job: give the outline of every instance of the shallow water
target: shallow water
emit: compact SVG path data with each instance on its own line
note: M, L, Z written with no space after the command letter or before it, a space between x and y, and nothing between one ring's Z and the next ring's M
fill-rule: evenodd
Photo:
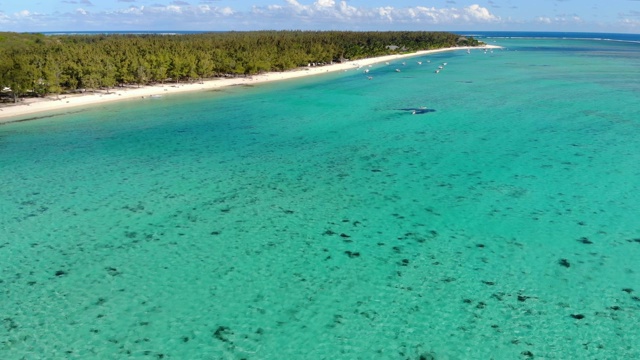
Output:
M442 53L375 67L366 75L357 70L288 82L115 104L34 121L0 126L0 208L1 310L0 357L4 359L77 358L270 359L460 359L568 358L597 359L639 358L640 262L640 76L638 44L583 40L499 39L505 50ZM438 75L433 72L443 61L448 63Z

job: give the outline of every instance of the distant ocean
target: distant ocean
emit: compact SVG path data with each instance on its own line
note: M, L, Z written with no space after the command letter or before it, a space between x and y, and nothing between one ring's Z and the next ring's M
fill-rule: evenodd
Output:
M502 38L506 39L529 38L564 39L583 39L600 40L621 41L640 42L640 34L620 33L597 33L575 32L538 32L506 31L450 31L454 33L468 36L472 36L479 39L486 38ZM227 31L186 31L160 30L158 31L86 31L80 32L74 31L42 32L46 35L82 35L111 34L146 34L169 35L197 34L208 33L223 33Z
M215 33L226 32L224 31L185 31L161 30L159 31L62 31L46 32L42 32L42 34L51 36L56 35L115 35L119 34L142 35L177 35L194 34L211 33Z
M614 34L460 32L504 48L496 50L459 50L376 65L366 74L360 69L297 80L82 108L38 120L0 125L0 310L0 359L530 359L640 359L640 127L640 47L638 35Z
M463 34L469 36L473 36L479 39L485 38L492 39L557 39L570 40L574 39L589 40L623 41L634 42L640 42L640 34L618 33L597 33L575 32L516 32L492 31L466 32L453 32L456 33Z

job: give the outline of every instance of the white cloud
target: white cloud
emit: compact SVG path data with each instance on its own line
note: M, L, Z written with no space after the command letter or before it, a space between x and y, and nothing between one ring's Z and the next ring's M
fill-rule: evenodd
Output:
M252 20L267 22L269 19L272 27L274 22L279 22L291 24L299 21L313 23L317 22L324 23L332 21L338 21L343 22L351 19L356 20L361 17L361 13L357 8L348 5L346 1L341 1L337 3L335 0L319 0L307 5L302 4L296 0L284 0L284 5L273 4L265 6L254 6L249 14L244 15L254 18ZM256 16L264 16L265 18L256 20Z
M182 13L182 9L181 6L177 5L169 5L163 8L159 8L165 11L172 13L180 14Z
M316 3L318 7L332 7L335 5L335 1L333 0L318 0Z
M178 29L209 30L249 30L282 28L289 29L379 29L401 28L429 29L431 25L455 28L468 28L476 24L499 22L500 18L478 4L460 8L450 7L441 8L420 6L410 7L382 6L381 7L353 6L346 0L273 0L273 3L265 6L254 6L251 10L239 12L230 7L216 7L213 1L198 1L198 5L190 5L193 1L176 0L165 3L145 6L131 4L135 0L118 0L123 7L115 10L88 12L85 7L78 8L73 12L58 14L35 14L27 10L8 16L0 17L3 22L12 22L18 25L20 20L28 19L31 23L28 29L15 29L32 31L47 30L61 30L65 29L80 30L130 29L132 24L140 29L165 29L169 27ZM91 0L74 0L68 2L90 4Z
M341 1L339 6L340 10L340 12L348 17L359 15L360 11L356 8L352 6L347 5L347 1Z
M393 7L381 7L377 9L377 14L379 18L384 19L390 22L393 21L392 14L392 13L394 9Z
M120 10L121 13L125 14L142 15L144 10L144 6L138 7L134 6L130 6L130 7L126 9Z
M29 11L27 10L23 10L16 13L15 14L16 17L21 18L29 17L33 14Z
M623 18L618 22L622 28L624 28L630 31L635 31L633 32L640 30L640 21L639 19L635 19ZM1 18L0 16L0 20L1 22Z
M237 10L231 6L215 6L223 3L218 0L149 0L144 2L151 5L142 5L143 1L131 0L112 1L116 9L87 11L96 8L87 6L65 13L40 14L26 10L12 14L0 14L0 22L3 28L12 31L105 30L122 30L133 29L163 30L169 28L183 30L251 30L274 29L330 30L397 30L506 29L510 27L525 27L547 29L586 29L591 25L575 14L563 14L549 17L545 16L522 19L514 19L492 12L501 10L476 4L462 6L460 1L440 2L443 6L405 6L404 2L388 0L387 4L395 5L372 6L363 1L357 2L353 0L271 0L260 6L256 5L247 10ZM618 25L628 29L638 29L637 17L629 14L620 15ZM97 3L92 0L66 0L70 3L83 4Z
M549 24L551 24L552 21L551 18L547 17L537 17L535 20L540 23Z
M6 24L2 31L16 31L13 29L17 27L22 29L18 31L34 31L34 27L36 27L47 20L48 16L44 14L27 10L22 10L9 15L0 12L0 23Z
M187 22L199 16L206 16L210 15L217 16L229 16L234 14L234 11L230 7L219 8L208 5L200 5L194 6L188 5L160 5L146 6L129 6L128 8L117 10L113 12L104 14L105 16L109 15L120 14L134 16L144 17L150 20L163 18L165 16L174 16L174 19Z
M576 15L569 15L561 14L552 18L550 17L539 17L535 18L535 22L542 24L551 25L559 25L563 26L570 25L576 25L584 23L584 20L580 17Z
M296 20L314 21L320 24L326 23L334 26L359 24L367 26L386 23L404 24L409 23L429 25L434 24L439 24L457 26L466 26L470 24L499 22L501 18L491 13L488 9L476 4L461 8L440 8L419 6L413 7L398 8L390 6L369 8L350 6L347 1L323 0L318 0L307 5L303 4L296 0L284 0L285 6L271 5L263 7L254 7L252 12L255 16L259 14L291 23Z
M132 5L129 0L127 5L123 0L121 8L90 12L84 7L62 13L41 14L26 10L7 15L0 11L0 24L8 31L75 31L98 30L128 30L132 29L153 30L164 30L168 29L185 30L222 30L237 29L242 18L230 7L217 7L213 5L176 5L183 2L176 1L168 5Z
M491 22L499 20L498 17L490 13L490 11L486 8L481 7L480 5L475 4L465 8L464 7L464 12L468 15L470 19L476 19L480 21Z

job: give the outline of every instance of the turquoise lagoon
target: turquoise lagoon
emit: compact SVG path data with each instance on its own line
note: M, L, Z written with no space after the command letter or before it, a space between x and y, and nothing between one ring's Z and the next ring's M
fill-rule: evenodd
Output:
M640 48L639 43L569 39L488 39L484 41L506 47L501 51L455 51L373 66L366 76L361 69L293 81L203 93L126 102L0 126L0 319L0 359L640 359ZM446 61L438 75L433 70Z

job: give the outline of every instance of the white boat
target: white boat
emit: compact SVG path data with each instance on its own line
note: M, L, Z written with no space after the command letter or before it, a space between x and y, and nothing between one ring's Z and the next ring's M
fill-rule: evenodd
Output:
M401 70L399 69L395 69L396 72L401 72Z

